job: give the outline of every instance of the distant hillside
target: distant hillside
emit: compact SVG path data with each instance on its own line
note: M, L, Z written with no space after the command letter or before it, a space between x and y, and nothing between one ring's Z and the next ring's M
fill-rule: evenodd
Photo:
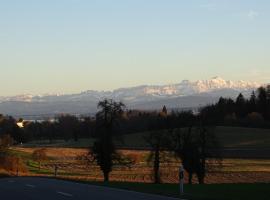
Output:
M260 86L260 84L254 82L236 81L237 82L227 81L219 77L215 77L209 80L201 80L193 82L185 80L177 84L158 86L147 86L147 85L128 88L122 88L111 91L95 91L91 90L76 94L54 95L23 95L8 97L0 97L0 113L18 116L33 115L54 115L60 113L67 113L78 114L95 113L97 110L96 106L98 101L105 98L110 98L123 101L126 104L128 108L141 109L160 109L164 104L169 108L193 108L216 102L219 97L230 97L234 98L241 92L248 97L253 89L254 90Z

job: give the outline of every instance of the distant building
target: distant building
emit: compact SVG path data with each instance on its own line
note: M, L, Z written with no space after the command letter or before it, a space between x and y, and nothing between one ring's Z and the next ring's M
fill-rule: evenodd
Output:
M17 126L21 128L25 127L24 126L24 121L19 121L18 123L17 121Z

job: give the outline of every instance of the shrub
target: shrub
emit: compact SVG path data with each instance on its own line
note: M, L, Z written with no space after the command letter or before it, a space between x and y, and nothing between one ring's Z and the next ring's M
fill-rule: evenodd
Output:
M8 171L9 172L15 173L20 172L26 173L27 171L27 169L23 161L20 157L8 155L5 155L0 157L0 167Z

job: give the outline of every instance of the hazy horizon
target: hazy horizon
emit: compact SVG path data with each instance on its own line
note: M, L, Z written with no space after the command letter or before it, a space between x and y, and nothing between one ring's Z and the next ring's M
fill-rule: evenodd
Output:
M145 86L159 86L174 85L180 84L182 81L186 81L187 80L191 82L201 81L205 81L217 78L220 78L226 81L233 81L231 80L226 80L219 76L215 76L207 79L200 80L196 80L184 79L179 81L175 83L170 83L164 84L166 83L154 84L145 84L126 86L121 87L105 90L99 90L94 88L90 88L85 90L80 91L76 91L68 93L61 92L51 93L21 93L10 95L6 95L6 97L8 96L12 96L29 95L66 95L77 94L89 91L108 92L112 92L119 89L132 88L140 87ZM235 80L235 82L241 81L248 82L255 84L263 84L261 85L270 84L267 82L261 83L255 81ZM0 97L4 97L4 95L0 95Z
M1 44L0 48L1 90L0 96L9 96L23 94L70 94L88 90L110 90L141 85L161 85L178 83L183 80L205 80L218 75L226 80L234 80L255 81L259 83L269 83L270 71L270 58L268 54L270 50L270 42L269 37L270 1L225 1L203 0L186 2L174 0L168 2L159 0L139 1L122 0L114 1L105 0L95 1L76 0L42 1L27 1L12 0L10 1L0 2L0 31Z

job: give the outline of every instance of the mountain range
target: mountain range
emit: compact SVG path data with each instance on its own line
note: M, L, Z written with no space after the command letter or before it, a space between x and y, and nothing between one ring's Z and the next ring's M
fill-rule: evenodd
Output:
M202 80L194 81L184 80L177 84L163 85L143 85L135 87L122 88L111 91L100 91L90 90L75 94L51 95L20 95L16 96L0 97L0 113L16 116L22 116L30 118L34 116L52 116L60 113L85 114L95 113L97 110L97 102L105 98L110 98L118 101L122 101L131 109L142 109L147 110L160 109L164 104L170 109L176 109L195 108L216 102L221 96L234 98L241 92L244 96L249 96L252 90L256 89L262 85L255 82L239 81L228 81L218 77L214 77L208 80Z

